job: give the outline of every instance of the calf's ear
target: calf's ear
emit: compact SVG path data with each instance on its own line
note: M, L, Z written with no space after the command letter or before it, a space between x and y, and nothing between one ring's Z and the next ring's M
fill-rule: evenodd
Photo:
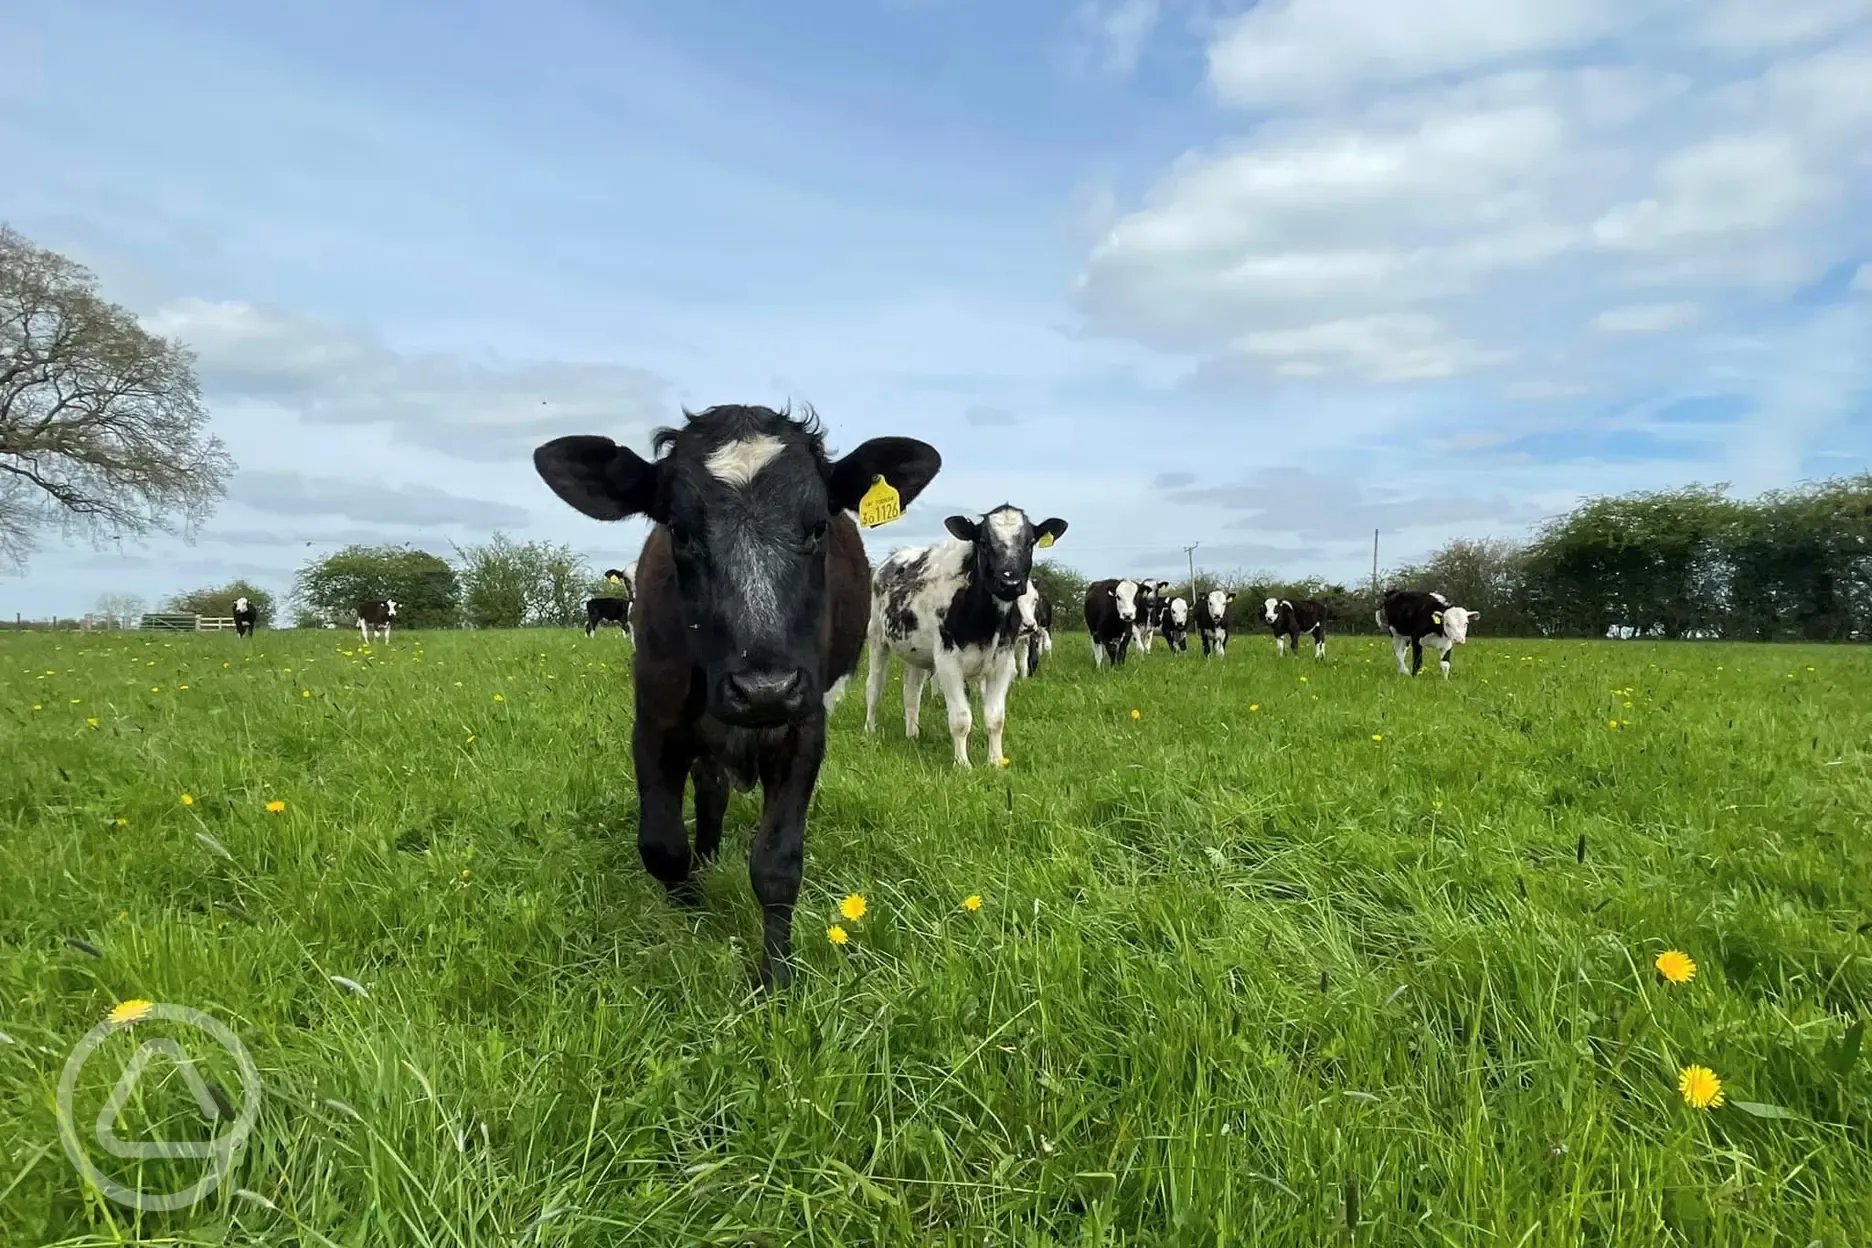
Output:
M979 526L965 516L956 515L945 518L945 527L950 534L961 541L974 543L979 535Z
M900 506L907 508L937 474L941 466L941 457L934 447L915 439L903 437L883 437L868 440L832 464L828 485L828 500L833 511L854 510L879 476L898 493Z
M1056 517L1045 520L1035 528L1036 544L1043 546L1049 546L1065 534L1069 524L1064 520ZM1140 590L1145 587L1140 583Z
M1472 623L1481 618L1481 612L1472 610L1467 613L1468 621Z
M563 501L596 520L612 521L641 514L661 523L666 517L658 514L659 482L657 466L607 438L593 435L559 437L537 448L533 457L537 473Z

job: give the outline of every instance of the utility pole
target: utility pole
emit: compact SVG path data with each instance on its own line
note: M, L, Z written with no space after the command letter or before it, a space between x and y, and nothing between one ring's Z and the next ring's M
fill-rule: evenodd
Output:
M1193 552L1201 544L1197 542L1184 547L1185 552L1188 559L1190 593L1192 598L1196 596L1197 590L1195 580L1193 558Z
M1375 600L1379 591L1378 575L1379 530L1375 527L1374 532L1371 582L1373 596Z

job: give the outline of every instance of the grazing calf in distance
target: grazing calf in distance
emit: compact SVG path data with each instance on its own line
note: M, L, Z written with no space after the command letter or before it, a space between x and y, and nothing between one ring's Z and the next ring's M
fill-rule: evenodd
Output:
M1123 663L1136 632L1139 583L1126 579L1106 579L1091 583L1087 589L1084 610L1085 620L1091 640L1095 669L1108 660L1114 667Z
M1315 659L1323 659L1325 652L1325 638L1326 606L1317 600L1306 599L1295 601L1270 597L1264 603L1264 619L1272 627L1277 646L1277 657L1284 656L1291 641L1296 653L1300 635L1309 632L1314 640Z
M1173 653L1185 654L1188 648L1187 637L1190 625L1190 607L1187 600L1180 596L1172 598L1165 606L1162 627L1162 633L1168 647Z
M828 459L818 421L760 407L736 405L688 413L682 427L657 431L649 461L601 436L562 436L534 451L535 469L561 499L590 517L609 522L641 514L653 522L637 567L632 745L639 811L638 848L646 868L680 905L700 902L691 867L717 855L730 789L763 788L763 811L749 854L750 884L762 908L762 983L777 988L790 983L791 919L801 883L806 814L825 753L827 715L863 653L870 568L852 511L880 480L907 506L940 470L940 455L926 443L896 436L868 440L837 461ZM692 779L695 791L694 853L683 818L684 792Z
M1390 632L1400 673L1415 677L1420 669L1424 644L1439 651L1441 673L1446 680L1450 673L1452 647L1465 644L1469 624L1480 618L1481 613L1450 605L1442 594L1405 590L1391 590L1386 593L1375 617L1378 624ZM1411 654L1411 664L1406 668L1404 656L1407 647Z
M1051 652L1052 644L1050 632L1052 620L1052 603L1038 585L1030 581L1028 589L1017 602L1022 616L1020 635L1025 639L1025 645L1017 647L1017 673L1023 679L1032 677L1037 672L1042 656Z
M233 612L237 635L244 637L253 634L257 617L257 612L248 599L243 596L235 600Z
M1144 653L1149 653L1156 635L1161 631L1164 611L1167 603L1164 595L1169 583L1163 580L1146 578L1138 582L1137 615L1132 638Z
M376 630L381 640L387 643L390 637L391 627L396 618L398 604L392 600L361 603L357 610L357 624L364 644L370 645L372 632Z
M628 597L600 596L588 599L585 632L588 638L593 636L600 624L609 622L619 625L622 637L629 638L631 631L629 616L631 601Z
M1217 657L1225 657L1227 636L1227 605L1235 599L1233 591L1211 590L1198 602L1196 611L1198 628L1205 658L1210 657L1212 653Z
M1008 690L1016 676L1017 652L1030 644L1020 635L1032 609L1023 612L1036 542L1063 537L1068 524L1054 517L1035 525L1022 509L1006 503L976 521L958 515L944 521L952 538L935 546L898 550L879 565L874 578L870 624L870 666L867 686L866 731L877 731L877 712L892 655L902 658L905 667L903 691L906 735L918 736L920 699L925 681L933 674L945 702L956 765L968 768L967 741L973 725L967 685L972 681L980 687L991 764L1001 759Z

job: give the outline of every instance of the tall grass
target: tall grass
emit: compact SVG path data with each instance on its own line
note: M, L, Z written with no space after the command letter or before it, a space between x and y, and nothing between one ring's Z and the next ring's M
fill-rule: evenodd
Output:
M1271 642L1246 634L1221 662L1153 653L1101 674L1075 641L1012 695L1007 767L956 772L933 690L920 742L904 740L895 678L874 739L863 735L862 681L839 709L809 828L797 989L778 1005L750 992L758 923L743 864L756 802L738 795L700 913L672 911L635 853L627 643L566 632L404 635L368 654L343 634L0 639L0 1033L0 1241L22 1244L1457 1244L1872 1244L1869 1074L1846 1035L1872 996L1872 654L1851 649L1472 641L1450 680L1398 678L1382 640L1336 637L1327 663L1275 659ZM120 1000L187 1004L233 1026L262 1072L260 1122L226 1189L191 1210L142 1215L93 1194L59 1148L53 1093L73 1044ZM134 1041L168 1024L127 1027L85 1065L75 1116L83 1140ZM205 1128L177 1077L143 1087L118 1130ZM88 1149L117 1180L173 1191L201 1173L201 1162L125 1162ZM1677 1095L1677 1070L1693 1062L1718 1072L1728 1103L1702 1112ZM1668 947L1697 959L1691 984L1666 985L1651 964ZM825 937L848 893L868 900L842 948Z

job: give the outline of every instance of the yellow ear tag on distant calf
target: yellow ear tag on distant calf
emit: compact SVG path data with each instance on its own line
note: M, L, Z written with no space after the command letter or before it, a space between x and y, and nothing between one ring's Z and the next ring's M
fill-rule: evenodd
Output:
M858 509L860 526L868 528L877 527L897 519L902 515L900 494L882 476L878 476L871 487L861 498Z
M1037 547L1043 549L1051 547L1055 542L1054 534L1048 533L1042 535L1036 543Z
M1445 617L1442 612L1434 612L1431 618L1434 625L1441 626Z

